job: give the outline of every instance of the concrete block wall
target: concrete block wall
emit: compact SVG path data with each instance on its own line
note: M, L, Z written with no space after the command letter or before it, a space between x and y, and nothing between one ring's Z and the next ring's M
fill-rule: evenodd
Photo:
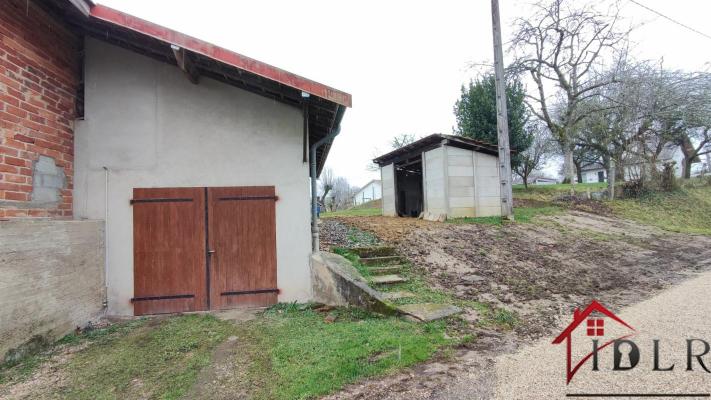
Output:
M104 221L83 221L36 219L16 219L0 222L0 361L19 356L29 343L50 342L70 332L78 326L82 327L102 313L104 298Z
M385 166L381 167L382 197L382 214L385 216L397 216L395 201L395 175L394 164L390 164Z
M499 168L496 156L477 152L473 152L474 160L475 182L476 210L475 217L496 216L501 216L501 205L500 201L501 191L501 182L499 176Z
M447 146L447 174L449 198L449 207L448 218L470 217L475 216L476 201L475 197L474 178L474 151Z
M29 217L72 217L72 206L75 100L79 83L81 39L47 14L33 0L3 0L0 9L0 218Z
M423 162L423 181L424 179L423 190L425 212L434 216L448 214L447 201L446 184L445 152L443 146L424 153Z

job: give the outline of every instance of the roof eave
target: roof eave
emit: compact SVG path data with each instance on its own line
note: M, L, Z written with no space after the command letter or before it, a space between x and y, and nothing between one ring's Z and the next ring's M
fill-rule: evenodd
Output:
M69 1L80 13L86 17L89 17L91 14L91 9L96 5L90 0L69 0Z
M251 58L211 44L201 40L111 8L100 4L96 4L90 7L90 17L114 24L205 56L234 67L245 70L254 74L333 102L346 107L352 107L352 96L349 94ZM70 0L72 4L85 2L87 0Z

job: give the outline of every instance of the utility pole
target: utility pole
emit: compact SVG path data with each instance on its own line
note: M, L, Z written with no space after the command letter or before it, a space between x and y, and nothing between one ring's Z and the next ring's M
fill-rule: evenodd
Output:
M503 56L500 21L499 4L499 0L492 0L492 20L494 51L494 63L495 69L496 91L498 143L501 189L501 195L500 199L502 216L510 220L514 220L513 209L513 203L511 182L512 176L510 155L509 134L507 114L506 91L506 82L504 74Z

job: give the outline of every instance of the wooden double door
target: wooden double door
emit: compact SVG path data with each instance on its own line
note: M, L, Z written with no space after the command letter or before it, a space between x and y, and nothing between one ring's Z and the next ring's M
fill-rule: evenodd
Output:
M276 240L275 207L276 198L274 186L256 187L164 188L135 188L133 194L134 296L132 300L135 315L155 314L269 305L277 303Z

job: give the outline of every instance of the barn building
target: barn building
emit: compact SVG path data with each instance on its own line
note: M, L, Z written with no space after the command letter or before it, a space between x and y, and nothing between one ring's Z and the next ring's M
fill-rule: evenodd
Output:
M443 220L449 218L495 216L501 215L500 197L501 183L499 178L498 157L498 150L496 146L467 138L441 134L434 134L374 159L374 163L380 166L382 186L382 211L385 216L422 217L429 220Z
M0 221L0 258L10 255L6 273L17 270L18 280L0 287L0 307L10 315L46 316L45 325L27 322L27 331L79 325L90 314L65 315L67 309L79 309L87 292L103 292L104 311L117 316L220 309L248 305L266 305L281 301L306 301L312 298L310 267L312 241L309 180L319 175L351 98L349 94L181 33L86 0L4 0L0 12ZM100 221L78 240L74 232L83 229L81 221ZM91 239L90 253L81 245ZM101 309L101 301L85 307Z

